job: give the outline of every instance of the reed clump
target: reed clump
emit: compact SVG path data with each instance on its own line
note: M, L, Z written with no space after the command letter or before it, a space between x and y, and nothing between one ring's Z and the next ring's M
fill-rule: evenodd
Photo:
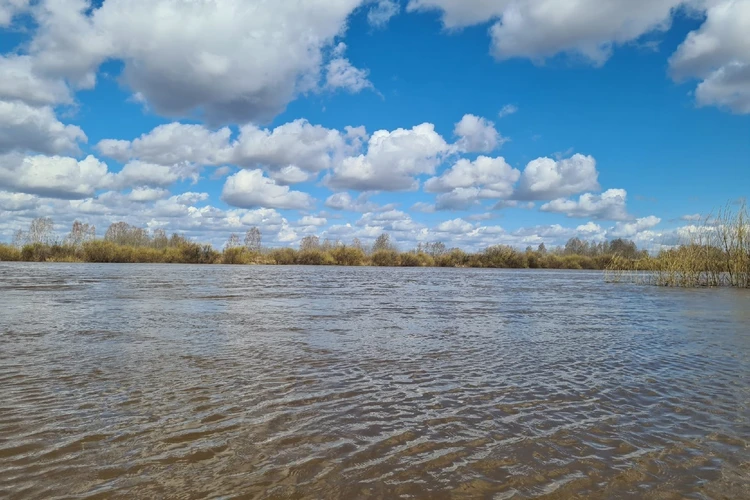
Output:
M13 246L4 244L0 244L0 261L18 261L22 260L22 256L20 250Z
M719 211L716 217L709 217L699 226L692 227L689 236L678 246L661 250L657 256L634 260L629 260L616 255L606 270L606 279L615 282L627 281L636 283L672 287L716 287L725 286L743 288L750 288L750 219L746 203L742 202L738 209L726 208Z

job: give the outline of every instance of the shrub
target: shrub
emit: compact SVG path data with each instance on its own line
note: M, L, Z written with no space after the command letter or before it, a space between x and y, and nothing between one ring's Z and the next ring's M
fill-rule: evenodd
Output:
M14 247L9 245L0 244L0 261L17 261L21 260L21 251Z
M396 250L390 249L382 249L384 250L379 250L373 253L370 260L371 260L372 265L376 266L385 267L396 267L400 265L400 256Z
M296 263L296 253L293 249L289 248L281 248L271 251L269 256L273 263L277 265L292 265Z
M364 253L361 249L354 247L340 246L333 249L330 253L336 265L345 266L361 266L364 262L366 258Z
M336 260L326 251L315 249L311 249L309 250L304 250L297 253L296 258L296 263L299 265L313 265L317 266L322 265L334 265Z

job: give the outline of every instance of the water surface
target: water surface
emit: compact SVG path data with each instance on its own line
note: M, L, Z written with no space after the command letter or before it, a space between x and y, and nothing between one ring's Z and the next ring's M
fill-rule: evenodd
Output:
M539 498L750 498L750 292L738 290L684 290L605 284L600 273L495 270L34 264L0 263L0 497L7 498Z

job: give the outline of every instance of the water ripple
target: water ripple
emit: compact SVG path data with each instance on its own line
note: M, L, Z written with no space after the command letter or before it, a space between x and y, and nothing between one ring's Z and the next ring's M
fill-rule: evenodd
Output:
M750 294L737 290L675 290L606 285L598 273L423 269L71 265L0 264L0 497L7 498L580 498L749 498L750 486Z

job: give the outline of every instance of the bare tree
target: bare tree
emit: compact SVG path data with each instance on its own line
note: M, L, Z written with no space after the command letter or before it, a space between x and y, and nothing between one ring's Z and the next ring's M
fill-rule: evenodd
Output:
M161 249L166 248L169 244L169 240L164 229L159 228L154 230L151 242L152 246L157 249Z
M17 248L22 248L26 243L28 239L28 233L20 229L14 233L13 240L12 244Z
M427 243L423 245L420 244L420 248L417 249L426 253L433 257L439 257L445 254L447 251L446 245L442 242L438 241L439 242Z
M47 217L42 217L34 219L31 223L27 235L27 243L32 244L52 244L54 239L53 228L53 222L51 218Z
M147 229L139 228L131 225L125 222L115 222L107 230L104 237L106 241L110 241L119 245L133 246L137 247L142 246L146 246L150 244L150 238Z
M380 236L378 236L373 245L373 253L381 250L393 250L394 246L390 240L390 236L386 233L382 233Z
M260 229L256 227L253 227L247 231L245 237L245 245L247 249L254 252L258 252L261 250L262 236Z
M80 222L81 221L75 220L72 226L71 231L65 240L66 244L74 247L79 248L86 242L91 241L95 238L95 226Z
M225 245L225 249L229 249L238 247L242 246L239 235L235 234L237 233L232 233L229 238L226 244Z
M319 250L320 248L320 241L318 236L310 235L301 239L300 246L300 251Z

